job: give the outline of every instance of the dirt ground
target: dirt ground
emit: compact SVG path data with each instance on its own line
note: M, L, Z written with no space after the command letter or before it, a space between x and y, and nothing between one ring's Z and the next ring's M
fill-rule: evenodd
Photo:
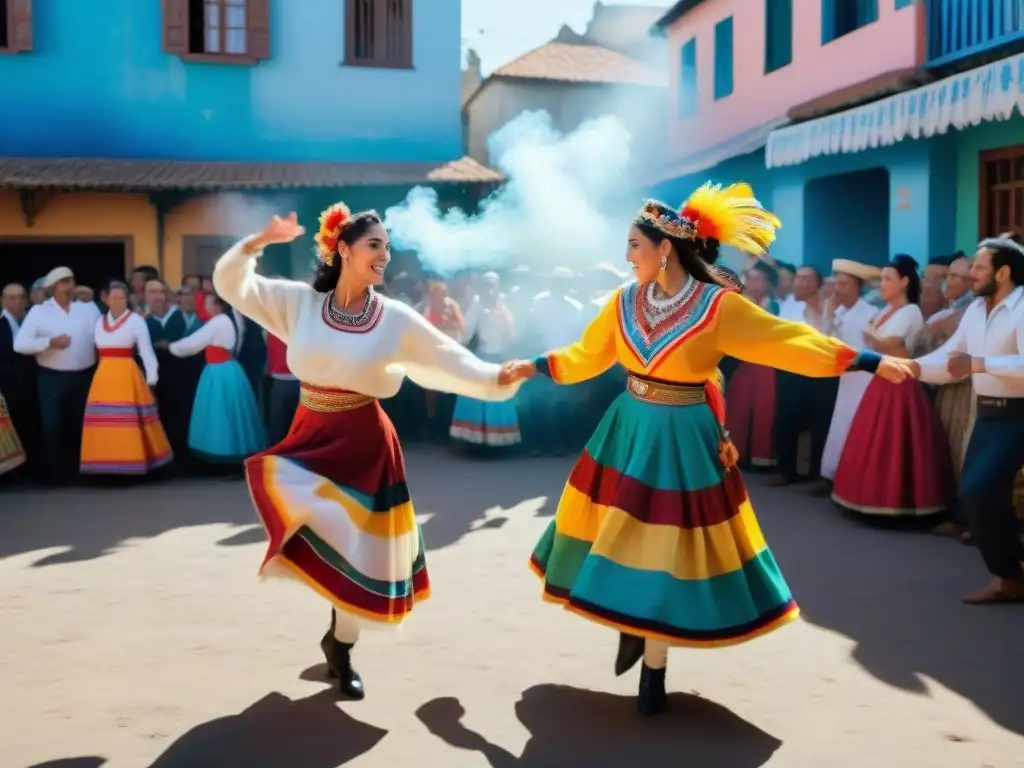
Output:
M205 481L111 490L0 492L0 768L39 766L130 768L330 768L334 766L663 766L700 768L922 766L930 768L1024 767L1024 607L971 608L957 600L986 576L975 550L921 533L881 530L844 519L828 503L752 482L752 494L769 541L804 611L804 620L744 647L710 651L673 650L669 667L670 710L647 722L634 712L635 675L612 676L615 635L539 601L539 585L525 565L568 473L570 460L470 461L423 449L408 454L412 488L427 542L434 594L399 631L366 633L354 656L369 690L365 702L339 703L326 683L318 643L328 620L326 604L297 584L257 581L263 539L240 481Z

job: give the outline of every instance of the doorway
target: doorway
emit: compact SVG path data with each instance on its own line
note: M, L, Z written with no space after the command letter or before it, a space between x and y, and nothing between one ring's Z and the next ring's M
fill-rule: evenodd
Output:
M832 261L837 258L844 258L875 266L883 266L890 261L890 180L887 168L877 167L872 169L818 178L805 184L804 219L804 264L815 267L825 275L830 274Z
M112 280L125 280L128 268L128 244L124 239L110 240L100 240L0 239L0 286L11 282L22 284L27 290L35 280L43 277L55 267L66 266L73 271L78 284L90 286L97 293Z

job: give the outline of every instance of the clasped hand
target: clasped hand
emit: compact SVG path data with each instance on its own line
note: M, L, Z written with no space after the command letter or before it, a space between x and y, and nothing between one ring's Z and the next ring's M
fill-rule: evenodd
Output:
M536 373L536 367L533 362L521 360L512 360L501 365L498 375L498 384L501 386L510 386L520 381L532 378Z

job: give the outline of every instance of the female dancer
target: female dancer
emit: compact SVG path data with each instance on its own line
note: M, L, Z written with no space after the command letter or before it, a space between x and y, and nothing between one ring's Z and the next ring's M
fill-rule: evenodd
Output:
M771 367L741 362L730 377L726 391L728 409L727 428L739 452L742 465L769 467L775 465L773 432L776 402L776 373ZM777 270L759 259L747 272L746 297L774 316L779 314L779 303L772 295L777 285Z
M229 303L217 295L207 296L211 318L194 333L170 344L169 350L175 357L186 358L201 352L205 353L206 365L200 377L194 400L188 432L188 446L197 457L209 464L234 466L266 447L265 429L252 386L242 366L234 359L233 352L237 342L237 332Z
M84 420L80 469L82 474L143 475L166 465L172 460L172 452L158 414L152 390L158 379L158 364L146 322L142 316L131 311L128 305L130 290L125 283L112 282L107 290L107 312L97 323L94 334L99 360L89 391ZM137 349L145 370L145 377L133 358Z
M869 352L859 353L803 324L780 320L720 284L708 264L718 241L753 253L765 251L779 222L760 207L748 185L719 188L707 185L695 192L679 212L651 200L638 212L628 236L628 254L637 282L623 287L574 344L533 360L511 364L513 382L539 372L565 385L597 376L617 360L630 371L626 391L612 404L571 473L553 520L534 551L530 566L544 581L544 599L621 632L616 672L621 675L643 657L638 706L645 715L659 711L665 703L664 676L669 646L713 647L743 642L795 620L799 611L764 540L735 462L736 452L723 429L724 411L720 390L711 383L722 355L815 377L832 377L852 368L865 368L898 382L908 374L907 364Z
M363 681L351 666L351 651L364 624L397 625L430 593L423 544L406 484L405 467L397 435L377 399L395 396L406 373L423 388L436 388L481 400L508 401L518 388L507 386L508 374L493 363L483 363L412 308L376 293L390 259L390 239L376 211L353 214L339 203L322 214L316 240L320 262L313 285L256 275L255 259L267 245L292 242L304 232L294 213L288 218L274 217L262 233L242 241L218 260L214 275L215 286L236 308L288 344L288 366L301 382L300 405L285 441L246 462L246 475L253 502L270 539L261 573L296 577L333 604L331 628L321 642L331 675L339 678L341 692L351 698L363 698Z
M868 385L855 415L836 470L832 498L842 507L862 514L888 516L925 516L949 509L954 495L953 474L949 444L938 416L923 386L912 378L896 385L875 379ZM869 323L864 336L875 351L904 358L913 356L918 338L924 329L924 319L919 307L920 285L916 260L901 254L882 270L880 291L888 306Z
M511 446L519 443L521 439L516 408L512 402L487 402L461 396L456 399L449 432L453 439L484 448L498 448ZM515 340L515 321L501 298L499 278L495 272L489 272L480 277L481 294L473 301L480 301L474 336L478 341L478 354L481 359L493 361L504 359Z
M0 476L15 469L25 463L26 459L25 453L9 414L6 402L0 392Z

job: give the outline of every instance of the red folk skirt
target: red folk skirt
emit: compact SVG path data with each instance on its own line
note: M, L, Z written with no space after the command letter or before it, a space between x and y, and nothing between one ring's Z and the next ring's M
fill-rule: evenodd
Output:
M776 373L774 369L750 363L741 363L730 379L725 393L726 405L726 427L740 455L740 461L755 466L773 466L776 462L774 454L774 428L776 401Z
M245 462L246 477L254 505L270 539L260 575L295 577L340 609L376 623L398 624L412 611L415 602L429 597L429 583L423 542L407 487L404 461L397 433L376 399L347 391L302 385L298 409L285 440Z
M886 516L920 516L934 514L949 509L955 493L949 444L938 416L924 389L917 381L907 380L897 385L875 377L866 390L855 416L836 471L832 497L840 506L864 514Z

